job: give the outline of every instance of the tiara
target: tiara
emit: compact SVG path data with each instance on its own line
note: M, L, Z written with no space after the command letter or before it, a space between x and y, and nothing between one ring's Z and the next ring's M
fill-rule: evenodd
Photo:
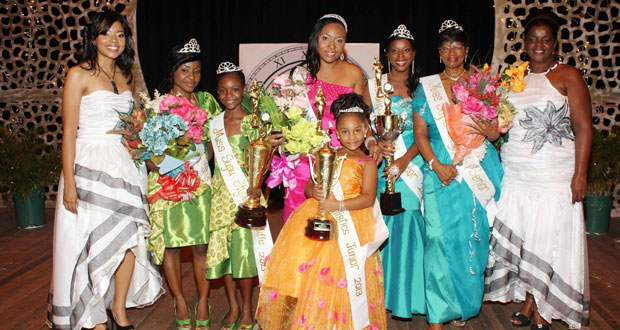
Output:
M340 17L342 16L336 14L330 13L331 14L326 14L322 16L319 20L326 18L331 18L335 19L339 21L344 25L345 31L346 32L348 32L348 29L347 24L343 17Z
M457 24L458 23L452 20L445 20L438 31L438 33L441 33L446 30L449 29L453 28L457 30L464 31L463 27Z
M230 62L223 62L219 64L217 70L216 69L216 74L218 74L234 72L242 71L242 69Z
M365 113L363 109L358 106L355 106L353 107L341 110L337 113Z
M415 40L411 33L404 24L401 24L395 29L388 39L395 37L402 38L406 38L411 40Z
M189 42L184 45L182 49L178 50L177 53L200 53L200 47L196 39L194 38L193 38L189 40Z

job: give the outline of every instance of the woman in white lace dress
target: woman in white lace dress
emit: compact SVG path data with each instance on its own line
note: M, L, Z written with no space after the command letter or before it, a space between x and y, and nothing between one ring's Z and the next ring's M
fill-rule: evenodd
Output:
M133 107L131 68L135 52L132 48L131 31L125 18L114 11L105 11L94 16L83 31L83 53L79 54L80 63L69 70L64 88L62 109L63 127L62 152L63 172L59 184L54 233L53 270L48 322L55 329L106 329L106 309L110 309L115 330L133 329L124 308L151 305L163 292L160 274L147 259L146 238L151 231L148 214L146 170L144 166L137 167L121 142L121 135L106 134L120 123L118 112L127 114Z
M514 326L523 327L531 325L531 329L548 329L552 319L562 319L572 328L587 326L589 322L589 300L587 256L582 201L586 195L586 175L592 135L590 95L579 70L554 60L554 53L558 48L559 17L547 10L532 9L526 20L524 46L530 62L525 80L526 86L523 92L510 94L509 98L517 110L507 143L502 146L501 157L505 172L502 184L502 193L498 206L499 212L492 229L490 258L486 273L484 299L503 302L524 301L521 310L513 314L511 322Z

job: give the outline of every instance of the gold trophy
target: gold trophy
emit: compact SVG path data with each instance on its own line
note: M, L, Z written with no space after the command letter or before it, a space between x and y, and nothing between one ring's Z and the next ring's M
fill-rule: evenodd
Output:
M264 177L273 154L271 146L264 142L265 133L263 127L264 120L268 122L269 118L258 118L258 114L260 95L260 89L258 84L255 80L250 91L250 95L252 107L252 120L251 124L254 129L258 129L259 133L257 139L250 142L248 147L244 149L244 166L246 169L250 188L260 189ZM266 208L260 204L260 197L256 198L249 197L247 201L238 207L235 222L239 225L247 228L264 227L266 224ZM264 113L265 117L269 117L267 113Z
M327 136L323 143L322 147L314 153L315 160L313 164L312 157L309 157L311 176L314 183L320 185L326 196L328 196L332 188L338 180L344 159L344 156L338 165L339 158L335 149L331 145L328 132L322 130L322 119L325 102L325 97L319 85L315 99L318 119L317 126L317 134ZM319 211L314 217L309 219L305 231L305 236L312 239L319 240L329 240L331 232L331 222L327 217L326 212Z
M378 113L374 122L375 130L381 141L385 141L394 142L404 130L406 125L406 118L391 113L391 100L389 96L393 91L393 86L388 82L381 84L381 74L383 66L380 62L378 57L375 57L375 61L373 65L375 73L376 91L376 99L378 104L382 100L384 105L383 114ZM401 194L395 191L395 180L388 175L386 179L386 188L384 193L380 194L380 206L383 214L390 215L398 214L405 211L402 207ZM385 167L390 169L394 160L394 156L385 157Z

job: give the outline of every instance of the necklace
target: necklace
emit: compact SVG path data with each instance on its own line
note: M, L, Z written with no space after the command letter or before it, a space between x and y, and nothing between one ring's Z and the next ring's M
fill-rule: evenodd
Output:
M113 78L115 74L115 70L116 66L115 64L113 69L112 76L112 77L102 69L102 67L97 63L98 68L99 66L100 71L104 73L105 76L109 79L111 84L112 84L113 90L115 94L119 94L117 86Z
M447 74L445 70L444 69L443 73L445 76L453 81L458 81L463 75L466 71L465 67L462 72L458 75L455 77L453 77Z
M543 73L541 74L546 75L551 71L558 67L559 62L556 62L555 65L554 65L550 67ZM528 76L531 72L530 65L528 63L527 70ZM538 74L537 72L536 74Z

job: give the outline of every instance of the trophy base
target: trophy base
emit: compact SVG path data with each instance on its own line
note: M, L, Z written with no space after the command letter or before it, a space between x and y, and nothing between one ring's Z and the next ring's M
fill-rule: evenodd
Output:
M311 239L323 241L329 240L331 232L331 224L329 220L317 220L313 218L308 219L308 223L305 230L305 236Z
M236 213L236 217L235 222L240 226L247 228L257 228L266 226L266 208L262 206L254 208L249 208L244 205L240 205Z
M381 210L384 215L395 215L401 213L405 211L402 207L401 200L401 194L398 192L392 193L394 194L382 193L380 195L380 206Z

